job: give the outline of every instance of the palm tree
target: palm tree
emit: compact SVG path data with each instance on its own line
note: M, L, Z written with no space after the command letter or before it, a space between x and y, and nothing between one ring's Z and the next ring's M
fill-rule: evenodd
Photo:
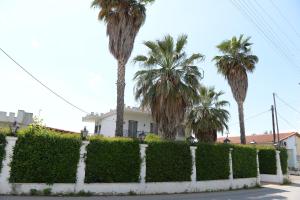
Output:
M197 139L201 142L215 142L217 139L217 132L219 131L223 132L225 129L228 130L228 125L227 125L229 117L229 112L223 108L229 104L229 102L224 100L220 100L219 97L224 94L222 91L216 93L213 87L205 88L207 87L200 87L199 91L199 95L195 105L192 108L187 115L186 127L194 133Z
M243 104L246 97L248 86L248 81L247 72L253 72L255 68L255 65L258 61L258 57L252 54L251 49L250 37L245 38L241 34L239 38L234 37L230 40L227 40L216 46L223 55L219 56L215 56L213 60L216 60L216 65L218 72L224 76L231 88L234 98L238 105L239 118L240 128L240 136L242 144L246 144L245 132Z
M195 62L204 59L204 56L200 54L192 54L191 56L187 56L183 49L187 43L187 36L183 35L178 38L175 45L173 38L169 35L166 35L163 40L152 41L148 41L144 43L149 50L147 55L140 55L134 58L134 62L140 64L144 69L135 73L134 80L136 81L135 90L135 96L136 100L140 100L141 107L151 109L152 116L163 135L163 139L173 140L175 139L178 128L182 126L186 110L190 106L197 95L197 89L200 85L199 81L203 77L197 66L195 66Z
M143 24L145 20L146 16L146 4L155 1L153 0L93 0L92 7L97 7L101 9L98 16L99 20L104 21L107 26L107 34L109 38L109 49L112 54L118 62L117 95L117 107L116 132L116 136L123 136L123 125L124 103L125 77L125 66L130 56L133 49L135 38L139 30Z

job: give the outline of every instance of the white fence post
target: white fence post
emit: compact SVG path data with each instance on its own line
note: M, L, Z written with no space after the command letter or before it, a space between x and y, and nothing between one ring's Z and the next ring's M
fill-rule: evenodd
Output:
M276 161L277 173L276 173L279 180L279 182L283 183L283 177L281 165L280 158L280 151L276 150Z
M259 161L259 150L256 151L256 155L257 169L257 183L259 186L261 181L260 178L261 180L260 176Z
M196 146L190 146L190 148L192 159L192 169L191 180L192 182L196 182L197 181L196 176L197 178L196 173L196 154L195 152L197 148Z
M77 168L76 180L75 187L75 192L79 192L79 191L83 190L84 186L85 174L85 166L86 166L85 162L86 152L86 148L89 143L88 141L82 141L82 144L80 148L80 157L79 162Z
M229 153L229 166L230 170L229 179L231 182L232 184L233 180L233 169L232 154L233 148L230 148Z
M140 150L141 162L140 177L140 183L144 184L146 181L146 148L149 146L146 144L140 144Z
M5 156L3 159L2 164L2 168L0 176L0 194L10 194L11 192L11 184L9 183L10 171L11 169L10 164L12 160L13 154L13 150L17 140L17 137L6 137L7 145L6 143L5 150Z

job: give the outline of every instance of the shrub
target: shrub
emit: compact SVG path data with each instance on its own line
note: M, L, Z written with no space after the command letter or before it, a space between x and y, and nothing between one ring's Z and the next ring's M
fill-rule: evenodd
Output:
M149 134L147 134L145 138L145 142L158 142L162 140L162 139L159 135L151 133Z
M0 134L3 135L7 135L5 136L10 135L11 135L11 131L9 127L4 127L6 128L1 127L3 128L0 128Z
M181 142L151 142L148 147L146 151L146 182L163 182L186 181L191 181L192 161L189 145L185 143Z
M268 149L260 149L259 152L259 165L260 173L263 174L276 174L277 167L276 166L276 157L275 149L271 149L272 148Z
M233 177L236 178L245 178L256 177L257 175L257 169L256 152L256 148L237 146L236 145L232 147L233 149L232 153L233 171Z
M280 151L280 159L282 172L283 174L287 174L288 161L288 157L287 150L285 148L281 148L279 149Z
M78 136L68 135L64 135L38 127L33 126L20 133L14 149L13 159L11 165L11 171L10 182L15 183L46 183L50 184L55 183L74 183L76 180L77 165L79 160L79 152L81 141Z
M5 156L5 150L6 142L5 135L1 133L0 134L0 173L2 168L2 163Z
M90 143L87 147L86 171L85 178L85 183L95 183L104 182L108 183L113 182L139 182L140 167L141 161L140 157L139 142L131 139L125 138L110 138L96 137L94 138L90 138Z
M203 180L209 180L228 179L230 173L229 164L229 150L230 146L225 144L209 144L201 143L197 145L196 154L196 167L197 179L198 181Z

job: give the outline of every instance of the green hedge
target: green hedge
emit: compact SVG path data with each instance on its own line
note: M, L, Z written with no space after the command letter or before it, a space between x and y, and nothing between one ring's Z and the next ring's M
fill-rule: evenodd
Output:
M196 155L196 167L197 179L198 181L205 180L209 180L228 179L230 171L229 166L229 150L230 146L225 144L208 144L202 143L198 145L197 144Z
M104 182L108 183L113 182L139 182L139 177L141 161L140 157L139 142L131 139L121 138L112 138L110 139L101 137L99 138L90 138L90 143L87 147L86 169L85 176L85 183L97 183Z
M50 184L55 183L75 183L76 177L77 166L79 159L79 153L81 142L80 138L78 136L68 135L63 135L38 127L30 127L21 134L18 137L14 150L13 159L11 165L11 171L10 182L15 183L46 183Z
M263 174L276 174L277 169L276 164L276 154L275 149L259 149L259 163L260 173Z
M148 147L146 151L146 182L162 182L185 181L191 181L192 161L189 145L185 143L181 142L150 142Z
M233 146L232 156L233 168L233 177L236 178L245 178L256 177L257 175L257 169L256 152L256 148L237 146Z
M0 134L0 173L2 168L2 164L5 154L5 148L6 142L5 135L1 133Z
M283 174L287 174L288 161L288 157L287 150L285 148L281 148L279 149L280 151L280 157L282 172Z

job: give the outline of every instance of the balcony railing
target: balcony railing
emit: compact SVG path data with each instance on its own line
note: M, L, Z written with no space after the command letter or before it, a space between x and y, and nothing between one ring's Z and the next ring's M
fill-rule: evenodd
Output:
M137 137L141 134L144 133L146 135L150 132L141 131L137 131L136 134L133 132L128 131L130 130L124 129L123 132L123 136L126 137Z

